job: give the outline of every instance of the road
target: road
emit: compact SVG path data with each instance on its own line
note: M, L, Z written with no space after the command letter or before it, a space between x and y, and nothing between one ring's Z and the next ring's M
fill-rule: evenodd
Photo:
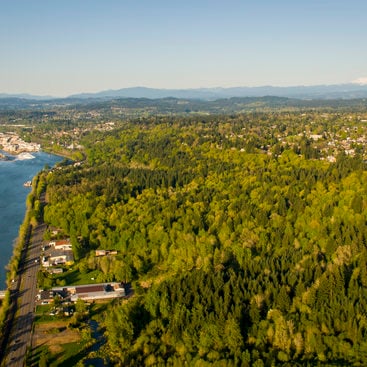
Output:
M20 267L19 282L19 290L17 294L18 305L9 340L4 366L19 367L23 367L25 363L27 349L31 346L32 326L34 318L35 305L37 292L37 275L40 264L40 259L43 236L46 227L45 223L34 227L31 239L28 246L27 256L24 262Z

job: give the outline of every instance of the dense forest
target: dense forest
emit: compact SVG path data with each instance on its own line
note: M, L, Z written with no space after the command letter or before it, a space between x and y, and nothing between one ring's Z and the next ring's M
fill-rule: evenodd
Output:
M363 142L353 145L354 153L347 155L343 149L329 151L337 136L349 141L355 136L366 136L366 125L356 117L346 118L337 114L325 117L315 112L309 114L279 113L254 113L220 116L180 117L156 116L127 121L111 131L94 131L81 137L85 161L52 170L41 178L47 185L47 204L44 210L44 221L70 235L79 272L98 271L97 282L114 281L132 282L134 294L128 301L111 303L103 319L107 341L105 348L112 364L124 366L259 366L364 365L367 357L367 169ZM98 258L94 256L94 249L118 250L117 256ZM318 140L308 137L316 133L322 137ZM335 159L325 159L331 153Z

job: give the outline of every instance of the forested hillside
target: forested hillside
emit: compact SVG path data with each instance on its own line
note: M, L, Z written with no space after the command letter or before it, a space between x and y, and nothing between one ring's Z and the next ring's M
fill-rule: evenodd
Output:
M79 165L67 166L47 174L47 205L44 211L45 221L71 237L80 272L98 271L98 281L132 281L135 294L128 301L112 303L105 315L106 348L113 364L124 366L271 366L276 365L299 366L326 365L363 366L367 358L367 179L364 142L356 138L366 135L366 123L356 116L351 118L339 115L262 113L227 116L142 118L121 124L114 131L94 131L81 139L86 160ZM94 249L118 250L118 256L95 258ZM342 147L345 141L352 145L353 154Z

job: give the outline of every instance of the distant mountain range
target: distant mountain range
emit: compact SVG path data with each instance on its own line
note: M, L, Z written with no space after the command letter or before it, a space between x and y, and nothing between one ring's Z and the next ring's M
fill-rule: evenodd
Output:
M136 98L146 98L155 99L171 97L183 99L194 99L211 100L236 97L254 97L273 96L303 99L342 99L367 98L367 85L352 84L332 85L306 86L282 87L267 86L255 87L212 88L186 89L158 89L141 87L127 88L116 90L111 90L94 93L83 93L70 96L76 98Z
M26 94L25 93L21 94L14 94L0 93L0 99L7 98L16 98L20 99L37 100L48 100L53 99L56 97L48 96L41 96Z
M107 100L119 98L142 98L157 99L173 97L173 98L186 99L212 100L236 97L255 97L272 96L303 99L344 99L367 98L367 84L360 84L351 83L349 84L305 86L275 87L273 86L249 87L217 88L181 89L159 89L142 87L122 88L124 89L102 91L95 93L88 93L74 94L62 100L73 99L102 99ZM37 96L26 94L0 94L0 98L19 98L40 101L40 100L47 101L58 99L50 96Z

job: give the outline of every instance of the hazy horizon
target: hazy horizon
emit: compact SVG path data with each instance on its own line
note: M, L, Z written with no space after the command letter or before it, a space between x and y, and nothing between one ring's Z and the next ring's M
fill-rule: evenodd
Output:
M247 86L243 85L239 86L220 87L222 86L213 87L185 88L159 88L143 86L141 85L123 88L110 89L91 91L82 91L61 96L46 94L42 95L22 92L16 93L9 93L0 90L0 98L4 96L12 96L19 97L25 96L29 97L48 98L54 99L61 98L65 98L82 95L90 95L103 93L108 94L108 92L115 92L140 89L145 90L160 91L162 92L167 91L173 91L178 92L183 91L187 92L194 91L224 91L232 89L264 89L279 88L280 90L285 89L300 88L315 88L315 89L324 87L326 88L331 87L350 86L354 85L357 89L358 85L362 88L367 87L367 84L363 82L351 81L353 82L338 84L328 84L306 85L286 85L282 86L272 85ZM247 96L253 96L251 93Z
M160 0L153 2L146 0L121 2L116 0L98 1L66 0L61 3L44 0L7 2L0 5L0 48L2 56L0 60L0 93L17 94L26 93L31 95L61 97L82 93L93 93L106 90L115 90L140 86L161 89L186 89L273 86L277 87L344 84L359 81L367 83L367 50L363 46L367 32L364 22L367 4L361 0L340 1L316 0L294 2L289 0L277 2L262 0L258 2L203 0L176 3Z

